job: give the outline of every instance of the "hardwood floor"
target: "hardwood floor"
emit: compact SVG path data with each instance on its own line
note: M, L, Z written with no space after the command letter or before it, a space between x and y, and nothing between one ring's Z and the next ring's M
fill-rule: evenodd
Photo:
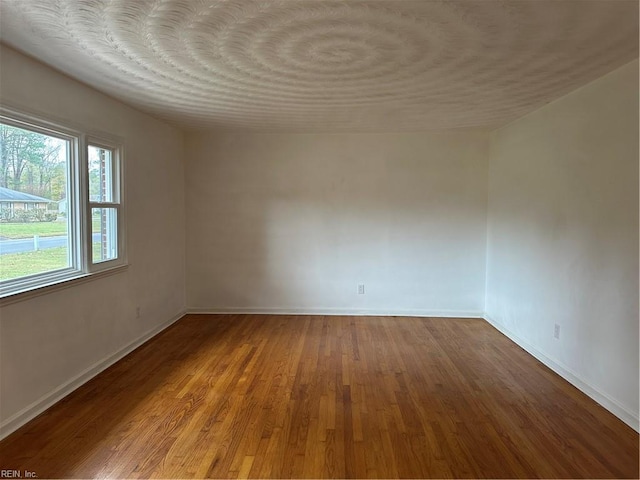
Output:
M31 470L40 477L127 478L291 478L413 478L436 477L546 478L611 477L639 478L638 434L481 320L424 318L222 315L218 316L187 316L0 443L0 469Z

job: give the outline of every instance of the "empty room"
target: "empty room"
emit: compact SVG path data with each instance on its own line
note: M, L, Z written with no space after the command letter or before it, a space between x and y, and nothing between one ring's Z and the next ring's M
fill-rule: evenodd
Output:
M0 0L0 478L639 478L639 2L635 0Z

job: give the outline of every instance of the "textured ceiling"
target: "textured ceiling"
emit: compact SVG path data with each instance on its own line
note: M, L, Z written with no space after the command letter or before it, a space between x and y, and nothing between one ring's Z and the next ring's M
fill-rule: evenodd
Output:
M337 1L94 0L1 0L0 39L56 68L134 106L188 129L211 128L246 129L265 131L411 131L469 127L494 127L508 122L638 57L638 2L610 0L456 1Z

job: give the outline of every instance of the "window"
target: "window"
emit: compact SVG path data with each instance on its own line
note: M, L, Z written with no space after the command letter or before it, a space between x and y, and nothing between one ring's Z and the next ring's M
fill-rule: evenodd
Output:
M118 258L118 222L120 206L119 191L119 177L117 155L117 150L113 147L89 143L88 151L89 209L91 220L91 255L92 263L96 264L111 261Z
M126 262L123 230L124 216L122 197L122 150L118 141L107 137L73 130L19 114L0 110L0 294L2 298L110 270L123 266Z

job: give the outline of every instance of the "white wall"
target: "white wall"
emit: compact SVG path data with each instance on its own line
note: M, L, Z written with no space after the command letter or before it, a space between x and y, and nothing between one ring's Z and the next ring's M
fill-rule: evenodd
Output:
M341 135L319 134L191 134L186 139L187 257L187 296L190 309L205 311L277 311L459 315L482 315L484 303L488 134L482 131L438 134L363 134ZM365 284L365 295L357 295L357 284Z
M486 311L490 320L626 421L638 428L638 319L638 62L635 61L491 134ZM554 324L560 325L560 339L554 339Z
M122 137L125 143L126 196L129 268L121 273L3 307L0 313L0 419L5 434L86 376L86 369L103 366L102 362L148 332L160 328L185 310L185 294L183 137L181 132L109 98L3 46L0 57L0 99L2 103L77 126ZM136 319L135 306L141 306L141 317Z

